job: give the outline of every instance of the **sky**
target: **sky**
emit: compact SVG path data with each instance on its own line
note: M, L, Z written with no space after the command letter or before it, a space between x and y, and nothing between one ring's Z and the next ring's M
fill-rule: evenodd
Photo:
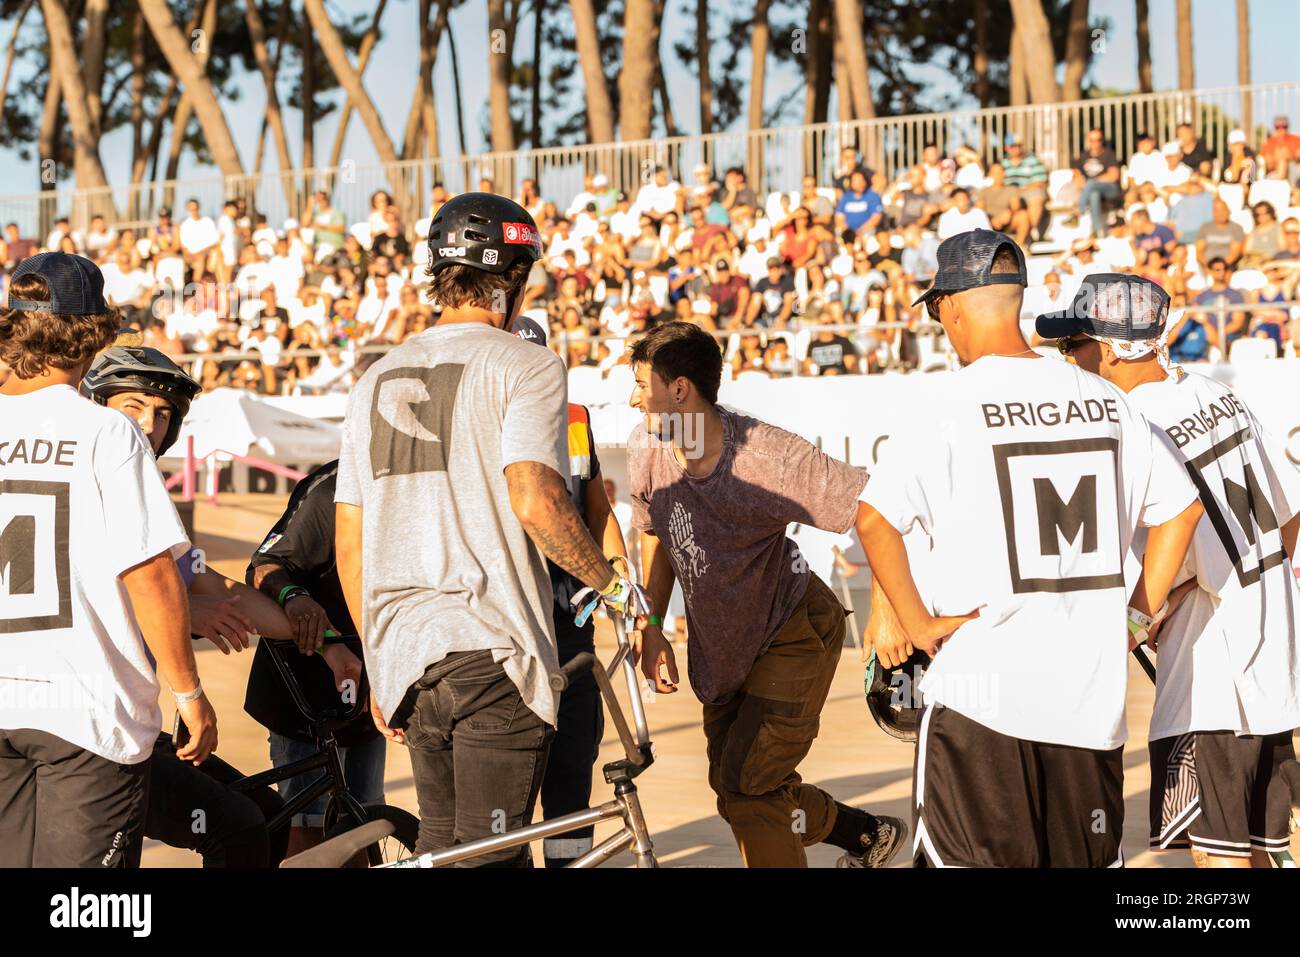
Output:
M400 0L387 6L382 36L372 56L365 84L393 141L400 142L418 70L418 44L415 0ZM1252 79L1256 84L1300 80L1296 59L1296 38L1300 33L1300 4L1293 0L1251 0L1251 45ZM450 15L459 53L468 152L482 152L488 148L481 133L487 108L487 29L486 2L472 0ZM1195 75L1199 88L1236 85L1235 3L1229 0L1193 0ZM1109 18L1113 27L1102 39L1106 45L1095 57L1091 77L1101 87L1130 90L1138 88L1133 0L1091 0L1090 18ZM698 132L698 91L692 73L678 63L673 45L694 34L695 19L676 12L677 2L669 2L661 39L676 122L686 132ZM260 78L252 72L238 80L242 98L227 110L227 119L246 168L253 160L266 97ZM1177 69L1174 0L1151 0L1150 29L1154 83L1158 91L1176 86ZM434 78L443 155L458 151L450 60L444 40ZM121 129L102 139L101 155L111 183L129 180L130 129ZM353 115L342 155L362 167L377 163L377 155L361 121ZM804 80L795 66L769 64L766 104L770 108ZM19 162L12 149L0 143L0 161L15 173L4 193L22 193L21 181L37 182L35 158L26 165L30 178L15 168ZM339 112L317 123L316 154L325 162L334 139ZM919 75L945 92L959 94L951 77L937 67L920 69ZM286 108L285 122L293 156L300 156L300 114ZM531 61L532 22L524 20L518 31L516 59ZM366 0L329 0L329 8L350 13L372 11L373 3ZM188 153L179 166L181 178L214 175L212 167L199 167ZM10 89L34 77L17 65ZM34 12L23 30L38 32L44 28ZM265 170L275 170L274 148L267 144ZM13 23L0 20L0 37L7 41ZM289 83L280 84L281 98L287 97ZM739 68L749 70L747 55Z

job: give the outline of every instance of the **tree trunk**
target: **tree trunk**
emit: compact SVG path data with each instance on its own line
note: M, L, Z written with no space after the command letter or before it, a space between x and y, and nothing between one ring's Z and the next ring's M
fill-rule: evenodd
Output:
M288 28L292 20L290 5L292 0L285 0L285 9L280 12L278 29L276 38L277 48L272 64L272 75L278 78L281 59L287 40ZM269 123L265 112L260 122L253 169L261 171L265 152L265 144Z
M3 76L0 80L0 131L3 131L4 108L14 55L17 37L27 14L33 5L34 0L26 0L18 15L11 35L6 48L5 61Z
M753 23L751 37L751 59L752 79L749 86L748 127L751 131L763 128L764 112L765 77L770 36L768 14L769 0L755 0Z
M512 50L509 43L509 34L504 0L488 0L488 67L491 150L495 152L508 152L514 149L513 124L510 109L510 83L512 68Z
M1179 72L1179 89L1190 90L1195 87L1194 73L1193 30L1191 0L1176 0L1176 26Z
M167 180L175 179L178 174L179 163L193 113L193 104L187 87L182 90L181 98L172 125L168 162L165 176ZM205 72L210 53L211 46L209 38L214 35L217 18L217 0L205 0L201 7L203 42L196 56L200 66ZM194 33L194 26L185 32L185 42L193 49L190 41Z
M349 61L346 50L338 33L330 21L322 0L304 0L304 4L313 27L332 70L352 101L355 109L365 124L382 162L388 164L398 163L396 151L383 125L382 121L359 76Z
M876 116L871 93L867 56L863 30L863 16L861 0L834 0L837 32L846 69L852 106L852 114L854 119L870 119Z
M665 79L661 68L657 72L656 87L660 102L660 107L665 127L665 135L669 137L675 137L679 135L672 109Z
M708 0L696 0L697 53L699 76L700 110L700 134L707 135L713 131L714 117L713 99L714 95L710 63L710 27L708 15ZM813 0L815 4L826 0Z
M301 36L302 65L301 88L302 136L302 160L304 169L314 170L316 166L314 154L315 97L315 42L310 18L305 12L300 24ZM286 0L286 12L291 11L291 0ZM304 191L311 189L304 181Z
M447 30L455 96L458 139L460 156L467 155L465 132L462 90L460 79L458 53L453 31L450 21L447 22Z
M101 116L103 107L102 86L104 71L106 39L106 29L109 5L108 0L86 0L84 13L86 21L85 36L82 54L87 91L87 103L93 131L97 139L101 132Z
M98 151L98 140L95 136L90 117L84 80L78 64L77 53L72 27L62 0L41 0L50 45L51 75L57 77L74 136L76 185L80 189L107 188L109 184ZM105 205L111 205L111 196Z
M620 118L620 140L633 141L649 139L652 134L653 101L655 73L660 27L655 18L655 0L626 0L623 45L623 65L619 80Z
M439 134L433 84L433 76L442 34L447 26L450 9L450 0L440 0L437 13L432 26L428 30L428 47L430 52L427 63L422 67L421 80L423 95L421 100L422 126L426 143L426 154L431 161L440 157Z
M57 178L51 174L57 165L59 148L59 134L62 128L60 121L62 98L58 76L53 67L53 57L51 56L38 143L41 166L38 176L41 190L53 185Z
M1236 0L1237 26L1237 53L1238 85L1249 86L1251 81L1249 0ZM1253 128L1253 106L1251 94L1244 91L1241 95L1242 103L1242 128L1250 138Z
M357 73L363 77L372 52L378 40L380 21L388 0L379 0L370 25L362 38L358 53ZM340 118L330 156L329 167L338 167L352 111L351 100L346 98L341 107ZM422 8L429 0L421 0ZM421 54L422 61L425 54L422 45ZM424 36L423 26L420 36Z
M1082 80L1087 67L1089 40L1089 0L1072 0L1069 12L1069 25L1066 48L1066 61L1062 97L1066 101L1074 101L1082 98Z
M1011 0L1015 26L1019 30L1031 103L1037 104L1058 102L1059 91L1055 78L1055 62L1049 26L1040 0Z
M573 18L576 46L584 81L584 92L591 143L611 142L614 136L613 111L602 63L596 17L592 0L569 0Z
M988 42L988 19L987 0L974 0L974 40L973 69L975 76L975 93L981 107L988 107L990 103L989 79L988 72L989 65Z
M216 164L226 176L243 176L243 171L238 152L220 106L202 67L191 53L185 38L175 24L165 0L138 0L140 9L173 73L177 75L190 100Z
M834 25L833 40L834 82L837 98L837 118L840 123L847 123L853 120L853 102L847 65L844 57L843 44L837 24Z
M545 0L534 0L533 18L534 22L533 44L534 58L532 74L531 93L530 144L533 149L541 148L542 128L541 81L542 75L543 20L545 11Z
M245 0L245 17L256 64L262 76L267 98L266 117L276 144L279 168L278 173L288 209L293 209L296 191L292 179L293 163L285 130L276 85L276 71L271 62L266 44L265 31L256 0ZM257 175L262 174L260 154L253 172Z
M1152 78L1148 0L1135 0L1138 70L1140 93L1151 93L1154 89Z
M132 5L130 17L132 40L130 54L132 68L130 121L132 130L132 187L140 181L135 178L136 169L144 169L144 105L146 58L146 25L136 6ZM129 204L129 214L134 220L142 217L139 191L131 190Z
M1023 47L1022 32L1018 26L1013 26L1009 70L1009 96L1011 106L1025 105L1029 100L1029 94L1027 82L1025 53Z

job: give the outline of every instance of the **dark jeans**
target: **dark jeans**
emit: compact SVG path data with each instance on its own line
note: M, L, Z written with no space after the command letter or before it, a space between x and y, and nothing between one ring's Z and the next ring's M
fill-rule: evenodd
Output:
M1104 207L1104 203L1116 201L1123 195L1119 182L1105 182L1093 179L1087 181L1081 191L1078 206L1080 212L1090 211L1093 231L1099 236L1103 237L1107 236L1107 225Z
M526 705L501 664L493 663L491 651L455 652L429 667L414 687L414 702L405 730L421 817L416 854L442 849L515 830L530 824L554 731ZM466 861L463 866L531 866L531 856L526 845Z
M551 745L541 790L542 817L547 820L587 809L590 805L593 767L597 759L604 728L604 717L599 688L591 670L587 670L566 688L560 699L557 726ZM572 612L556 610L555 619L559 660L562 666L582 652L594 652L594 622L579 629L573 622ZM543 851L547 867L561 867L592 849L594 827L589 826L543 841Z
M191 850L202 855L204 868L240 867L261 868L278 866L285 854L289 833L287 824L272 836L265 823L284 806L280 797L270 786L242 795L228 786L245 775L213 754L199 766L177 759L169 734L158 737L150 763L150 780L144 836L173 847Z
M149 760L130 765L115 763L42 730L0 730L0 868L23 867L123 868L139 866L139 836L144 824Z

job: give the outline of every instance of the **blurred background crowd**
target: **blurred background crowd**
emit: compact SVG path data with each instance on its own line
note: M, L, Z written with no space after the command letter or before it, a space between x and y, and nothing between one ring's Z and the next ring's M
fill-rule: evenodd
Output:
M511 195L533 215L545 240L545 253L528 278L524 310L551 326L550 344L570 365L602 376L626 360L630 340L668 318L691 320L724 340L731 375L852 375L946 367L941 330L913 302L934 276L938 243L952 234L981 226L1006 231L1027 250L1031 281L1023 312L1028 337L1034 315L1067 306L1085 274L1131 271L1166 287L1179 315L1170 332L1171 353L1180 361L1293 356L1300 331L1300 309L1290 308L1300 275L1300 139L1278 115L1269 135L1252 144L1240 129L1230 134L1228 155L1214 155L1186 125L1166 144L1144 135L1132 156L1115 156L1104 128L1089 132L1086 149L1067 167L1052 169L1008 135L1003 162L984 168L975 149L955 144L928 144L919 163L891 182L849 147L826 182L805 176L799 192L756 195L743 168L654 169L637 191L625 195L594 172L576 196L546 197L526 178ZM188 367L207 389L223 385L271 395L345 392L376 355L436 322L437 308L424 295L428 221L450 194L436 184L419 221L402 222L393 195L375 192L366 219L351 223L324 192L314 195L303 218L270 223L240 198L208 210L192 199L176 211L163 208L148 229L120 229L100 215L81 233L61 219L47 237L25 237L10 223L0 244L6 276L27 255L46 249L78 253L101 264L107 297L142 338ZM483 179L478 189L499 192L499 184Z

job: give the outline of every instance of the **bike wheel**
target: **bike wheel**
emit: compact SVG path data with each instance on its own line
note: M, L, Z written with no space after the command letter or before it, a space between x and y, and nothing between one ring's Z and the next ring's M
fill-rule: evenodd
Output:
M365 808L368 821L385 820L393 824L395 833L366 848L371 867L400 860L413 854L418 836L418 818L403 809L387 805L380 805ZM325 836L327 840L349 831L361 823L345 817L327 829Z

